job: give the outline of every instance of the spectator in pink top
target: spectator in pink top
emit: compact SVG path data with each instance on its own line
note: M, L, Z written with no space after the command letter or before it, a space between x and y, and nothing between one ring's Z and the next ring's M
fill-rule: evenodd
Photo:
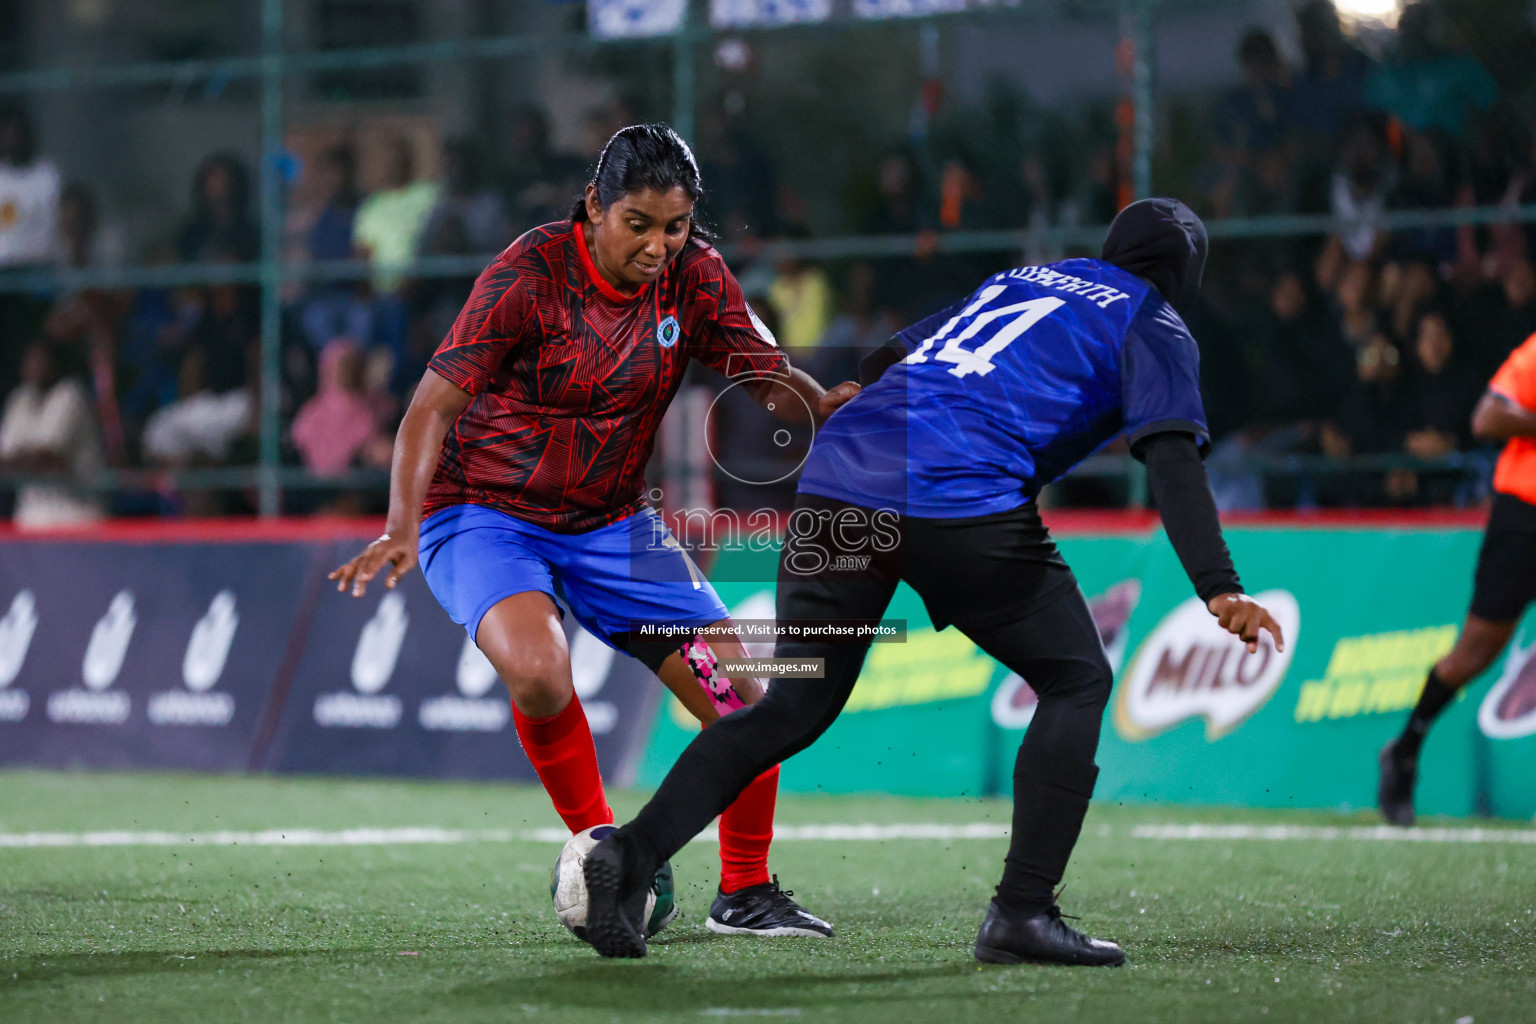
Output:
M319 360L317 393L299 408L292 427L292 440L306 467L315 475L325 477L339 476L358 463L369 466L388 466L393 443L383 432L380 413L363 388L364 362L362 354L349 339L335 339L325 346Z

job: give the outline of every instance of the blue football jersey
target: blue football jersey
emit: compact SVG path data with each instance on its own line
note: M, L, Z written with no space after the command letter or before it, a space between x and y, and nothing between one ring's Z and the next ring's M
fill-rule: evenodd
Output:
M899 333L908 354L827 421L814 441L799 482L800 491L919 517L951 518L987 515L1010 510L1035 497L1042 487L1124 431L1132 444L1153 433L1172 430L1189 432L1204 448L1210 444L1199 387L1198 348L1182 319L1155 289L1131 274L1099 260L1078 259L1005 271L988 279L971 297Z

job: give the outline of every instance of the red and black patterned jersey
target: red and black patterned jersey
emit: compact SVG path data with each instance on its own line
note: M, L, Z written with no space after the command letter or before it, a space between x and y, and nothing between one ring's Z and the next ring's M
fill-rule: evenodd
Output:
M750 310L738 284L715 249L691 240L660 277L630 298L601 279L587 250L582 225L565 222L542 226L520 237L479 276L472 294L429 364L432 371L474 397L449 430L425 504L425 513L460 503L481 504L559 532L583 532L625 518L644 506L644 472L661 418L681 384L689 359L697 359L732 378L760 378L785 372L786 362L771 335Z

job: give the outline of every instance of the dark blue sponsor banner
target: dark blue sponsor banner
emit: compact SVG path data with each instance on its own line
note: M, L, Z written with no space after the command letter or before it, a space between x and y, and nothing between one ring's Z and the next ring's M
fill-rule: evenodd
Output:
M394 592L377 586L361 601L335 592L324 575L361 545L293 528L276 538L244 539L261 530L232 528L170 541L181 531L159 531L150 539L7 539L0 543L0 765L149 769L258 770L533 780L535 775L515 736L507 693L486 659L439 607L419 573L411 573ZM612 785L632 782L662 684L639 663L601 644L567 617L574 681L590 723L605 776Z
M317 572L319 547L308 543L128 543L16 541L0 544L0 764L18 765L239 770L247 768L282 661L303 615L301 596Z
M419 572L407 575L393 592L375 584L361 600L328 589L316 607L272 743L261 755L261 766L276 771L535 780L534 772L519 744L511 719L508 695L488 661L441 609ZM565 625L571 649L574 681L592 729L601 766L610 785L631 782L658 702L661 683L639 663L613 651L584 631L567 614ZM351 551L341 545L334 560L339 564Z

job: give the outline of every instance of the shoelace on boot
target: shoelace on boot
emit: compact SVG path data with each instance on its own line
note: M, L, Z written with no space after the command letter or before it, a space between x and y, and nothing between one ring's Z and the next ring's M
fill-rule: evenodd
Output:
M766 896L777 905L782 906L788 903L792 903L791 897L795 894L792 890L785 890L781 888L776 874L773 874L771 880L772 889Z
M1080 920L1080 916L1063 914L1059 906L1060 897L1064 894L1068 884L1063 884L1062 887L1053 893L1051 905L1047 908L1046 914L1055 920L1060 921L1064 919L1071 920Z

